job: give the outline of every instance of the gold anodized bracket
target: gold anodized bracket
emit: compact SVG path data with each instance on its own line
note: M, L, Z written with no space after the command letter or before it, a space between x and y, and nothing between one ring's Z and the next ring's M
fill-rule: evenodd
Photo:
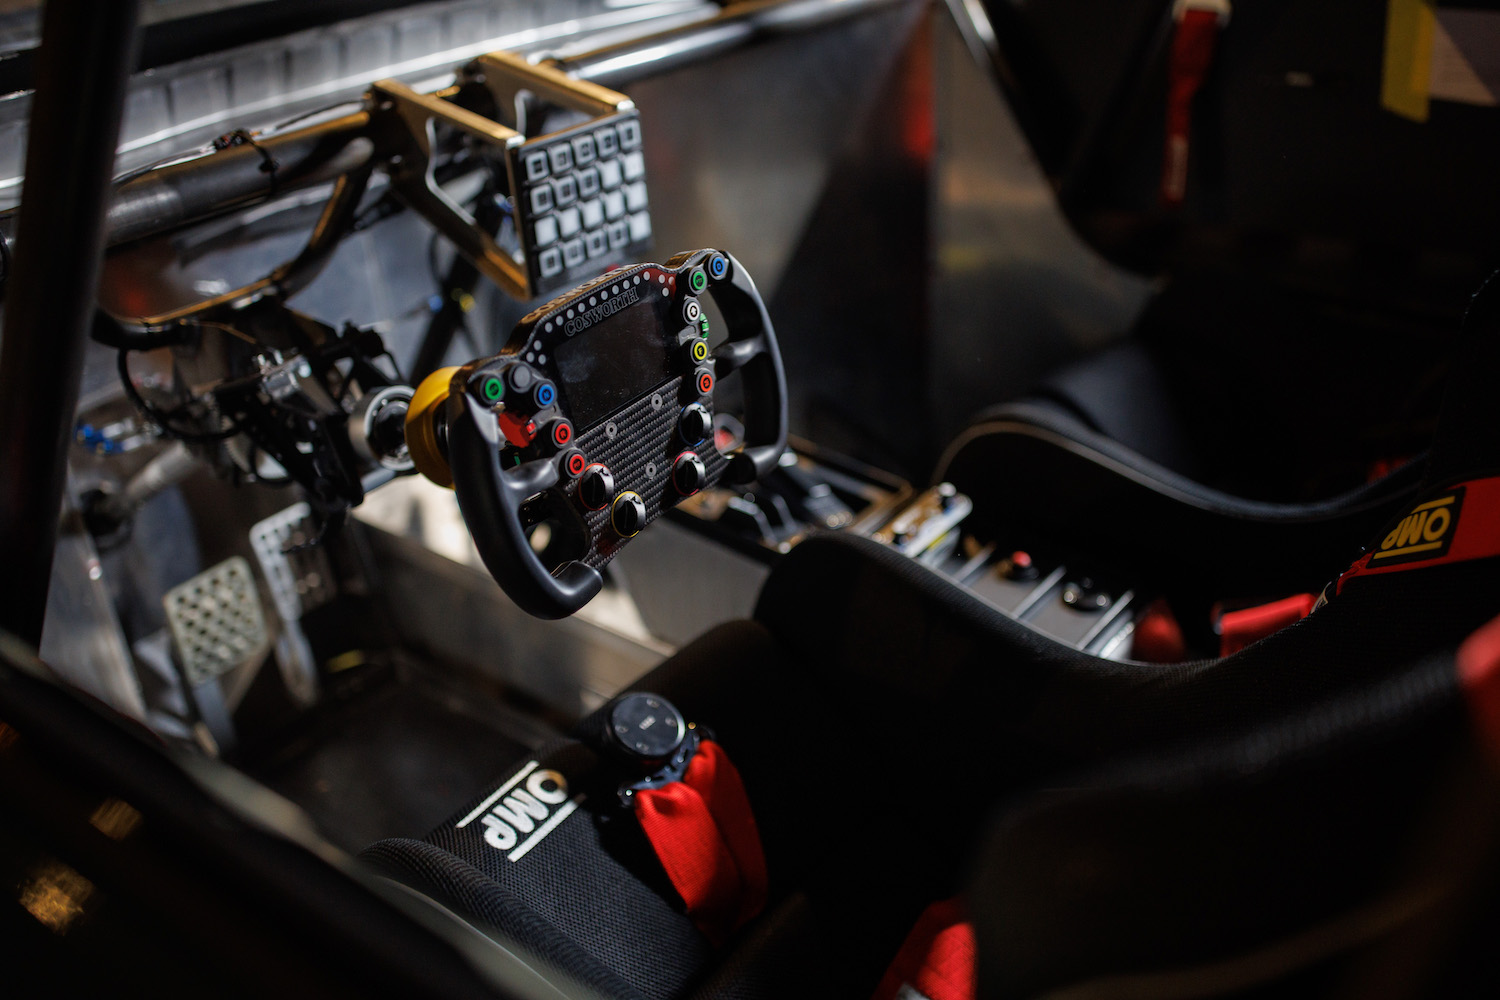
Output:
M443 192L434 177L432 155L435 122L440 121L500 150L523 144L524 136L512 129L433 94L420 93L392 78L373 83L367 99L373 113L384 113L401 126L399 141L405 148L390 157L388 170L397 194L425 218L486 276L508 294L522 300L532 297L524 267L482 230L470 215Z
M525 301L535 295L523 254L512 256L476 224L472 216L443 192L433 173L434 124L439 121L503 152L513 191L516 187L514 156L508 154L528 141L521 132L446 100L444 94L420 93L392 78L373 83L367 98L371 111L399 124L399 134L387 138L405 148L389 158L388 172L399 196L422 215L486 276L512 297ZM633 110L635 104L623 94L571 77L553 66L531 63L516 54L500 51L479 56L466 70L467 78L484 86L500 109L514 109L521 125L519 98L528 93L550 103L597 117Z
M515 53L497 51L480 56L465 69L467 78L483 85L489 92L498 108L511 109L518 122L523 120L517 101L522 94L530 93L547 102L596 117L633 109L635 103L625 95L596 84L574 78L552 65L545 63L532 63Z

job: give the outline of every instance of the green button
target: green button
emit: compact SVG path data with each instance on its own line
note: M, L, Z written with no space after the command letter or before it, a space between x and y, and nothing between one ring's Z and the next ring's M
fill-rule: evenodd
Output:
M706 338L709 336L710 330L709 320L705 317L699 321L700 336Z
M700 268L696 268L689 274L689 286L694 293L702 292L706 287L708 283L708 279L706 273Z
M505 390L503 380L498 377L492 376L484 380L482 387L482 393L485 399L492 402L499 401L503 397Z

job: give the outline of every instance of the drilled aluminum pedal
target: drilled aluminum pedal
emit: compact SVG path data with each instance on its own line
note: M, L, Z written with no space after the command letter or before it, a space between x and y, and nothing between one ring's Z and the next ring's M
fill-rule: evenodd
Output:
M249 534L249 540L271 591L283 627L275 649L278 666L289 693L299 704L312 705L318 694L318 673L313 652L300 623L302 616L332 600L336 593L330 564L322 545L310 545L317 537L318 530L308 503L300 502L253 525Z
M269 646L269 636L251 567L245 558L236 556L219 563L167 592L163 599L165 614L188 684L195 686L220 676L263 655Z
M322 546L307 546L318 534L308 503L300 502L255 524L249 532L250 543L268 583L279 614L288 623L297 621L306 613L327 603L334 595L331 567Z

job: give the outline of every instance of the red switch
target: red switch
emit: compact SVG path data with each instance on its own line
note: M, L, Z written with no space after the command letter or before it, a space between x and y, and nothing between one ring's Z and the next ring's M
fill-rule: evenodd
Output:
M525 415L507 412L501 414L498 419L499 425L502 433L508 443L519 448L527 446L536 437L537 429L535 422Z

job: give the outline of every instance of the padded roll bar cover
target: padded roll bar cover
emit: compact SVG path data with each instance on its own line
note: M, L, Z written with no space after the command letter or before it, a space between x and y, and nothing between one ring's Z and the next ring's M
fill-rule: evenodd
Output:
M1144 581L1172 589L1188 582L1203 592L1258 594L1318 590L1357 557L1362 546L1415 493L1425 465L1417 460L1370 484L1315 503L1281 504L1245 499L1205 487L1096 432L1054 406L1016 402L993 410L954 440L939 463L936 478L951 481L974 500L976 523L994 526L1023 523L1038 536L1066 540L1078 555L1108 552L1115 562L1138 568Z
M520 505L530 496L541 492L557 482L556 466L549 460L532 461L507 473L499 465L499 437L494 416L470 398L461 386L455 386L448 401L448 448L454 486L463 516L486 568L523 610L539 618L558 619L573 614L601 591L603 581L600 572L574 559L549 573L529 543L520 518Z

